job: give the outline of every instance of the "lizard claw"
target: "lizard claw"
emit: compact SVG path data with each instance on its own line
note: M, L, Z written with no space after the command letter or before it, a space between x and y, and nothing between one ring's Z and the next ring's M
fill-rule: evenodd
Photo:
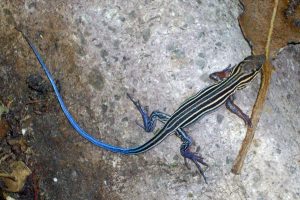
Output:
M136 122L135 120L136 125L145 130L145 127L136 120Z
M133 103L142 115L147 115L148 113L148 107L146 106L144 107L141 105L139 100L135 100L128 92L127 95L127 96Z
M139 100L135 100L129 93L126 93L128 98L131 100L136 107L140 107L140 105Z
M186 167L190 170L191 168L188 162L187 163L187 159L188 158L184 157L184 162Z
M184 158L186 166L187 166L189 170L190 168L190 167L187 163L187 159L191 160L196 166L199 172L204 179L205 183L207 183L207 179L204 173L204 170L202 168L200 164L204 165L204 166L208 167L208 165L205 161L204 163L204 158L200 155L196 153L192 152L188 151L190 150L184 150L186 151L182 151L181 153Z

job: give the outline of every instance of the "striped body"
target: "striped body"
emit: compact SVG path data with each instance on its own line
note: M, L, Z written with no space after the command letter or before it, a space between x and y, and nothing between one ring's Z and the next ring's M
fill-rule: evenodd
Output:
M183 102L183 103L165 123L162 129L151 139L141 146L130 148L125 148L108 144L94 137L81 128L74 118L68 110L49 70L35 47L25 35L21 32L33 51L52 86L55 94L64 114L72 126L79 134L90 142L99 147L114 152L124 154L138 154L149 150L160 143L168 136L176 131L179 135L184 136L185 134L182 128L184 128L210 112L221 106L236 90L244 88L249 82L251 82L259 72L264 61L264 56L250 56L236 66L231 69L229 77L224 80L220 80L219 82L200 91ZM165 117L169 117L166 114Z
M215 110L221 106L230 96L234 94L236 90L243 88L254 79L259 72L261 67L262 63L249 63L246 58L245 60L233 68L230 75L227 79L223 80L200 91L186 100L181 105L174 113L159 132L150 140L143 145L137 148L132 149L129 153L139 153L144 152L155 146L165 139L169 135L173 133L180 128L184 128L196 121L205 115ZM244 69L244 67L250 67L246 65L250 65L251 69Z

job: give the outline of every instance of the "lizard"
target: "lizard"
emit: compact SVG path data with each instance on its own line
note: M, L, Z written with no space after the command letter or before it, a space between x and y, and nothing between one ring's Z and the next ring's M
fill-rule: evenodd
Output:
M180 153L184 158L185 164L187 159L193 162L204 179L207 184L207 179L201 165L208 167L208 165L200 154L191 151L192 139L184 129L204 116L215 110L224 104L228 110L235 114L243 120L247 126L251 126L251 120L234 102L234 93L238 90L245 88L257 75L260 71L265 60L265 55L252 55L247 57L237 65L229 66L223 70L208 75L215 83L199 91L184 101L171 115L157 110L149 114L147 106L142 106L140 102L127 93L128 98L131 100L140 113L143 120L143 125L138 124L147 132L151 132L155 129L156 121L162 122L163 126L152 138L140 146L128 148L112 145L96 138L84 130L77 122L68 109L62 97L51 73L46 65L37 49L34 45L24 33L20 31L30 47L46 75L52 87L59 104L64 114L71 125L76 131L81 136L93 144L99 147L112 152L128 155L139 154L148 151L162 142L165 138L174 133L182 142L180 149Z

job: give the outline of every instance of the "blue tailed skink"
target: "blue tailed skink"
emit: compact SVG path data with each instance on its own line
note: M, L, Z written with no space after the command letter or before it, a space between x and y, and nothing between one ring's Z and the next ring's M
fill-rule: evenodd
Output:
M49 70L38 51L31 41L22 33L35 55L50 82L62 110L68 120L72 126L79 134L90 142L99 147L113 152L130 155L146 152L160 143L167 137L173 133L181 139L182 143L180 150L181 154L184 158L193 161L206 182L206 178L203 170L200 165L209 166L203 160L202 156L194 152L190 151L192 140L184 130L185 128L205 115L213 111L222 105L225 104L229 110L243 119L248 126L251 126L251 121L247 115L243 113L241 109L234 104L234 92L243 88L253 80L260 71L265 59L265 55L254 56L250 56L246 58L241 62L235 66L226 68L225 70L211 74L209 77L216 81L216 83L201 90L184 101L175 112L171 115L158 111L154 111L149 116L147 108L142 106L139 101L135 100L128 94L128 96L137 108L139 111L143 119L143 123L142 127L147 132L151 132L154 130L157 119L164 124L163 126L150 140L139 146L130 148L125 148L108 144L94 137L81 128L74 118L68 110Z

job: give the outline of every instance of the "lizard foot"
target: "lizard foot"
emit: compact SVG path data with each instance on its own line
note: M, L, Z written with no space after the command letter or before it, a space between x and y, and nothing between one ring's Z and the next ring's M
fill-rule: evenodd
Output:
M202 160L204 160L204 158L202 156L194 152L190 152L187 148L187 150L181 151L181 154L184 158L186 166L190 169L190 168L187 163L187 159L191 160L196 166L201 175L204 179L205 183L207 183L207 179L204 173L204 171L200 165L201 164L207 167L208 167L208 164Z
M154 130L155 126L155 122L149 115L149 107L147 106L142 106L139 100L135 100L131 95L127 93L127 97L131 100L136 107L140 113L142 117L143 121L143 125L139 123L136 120L136 124L147 132L152 132Z

